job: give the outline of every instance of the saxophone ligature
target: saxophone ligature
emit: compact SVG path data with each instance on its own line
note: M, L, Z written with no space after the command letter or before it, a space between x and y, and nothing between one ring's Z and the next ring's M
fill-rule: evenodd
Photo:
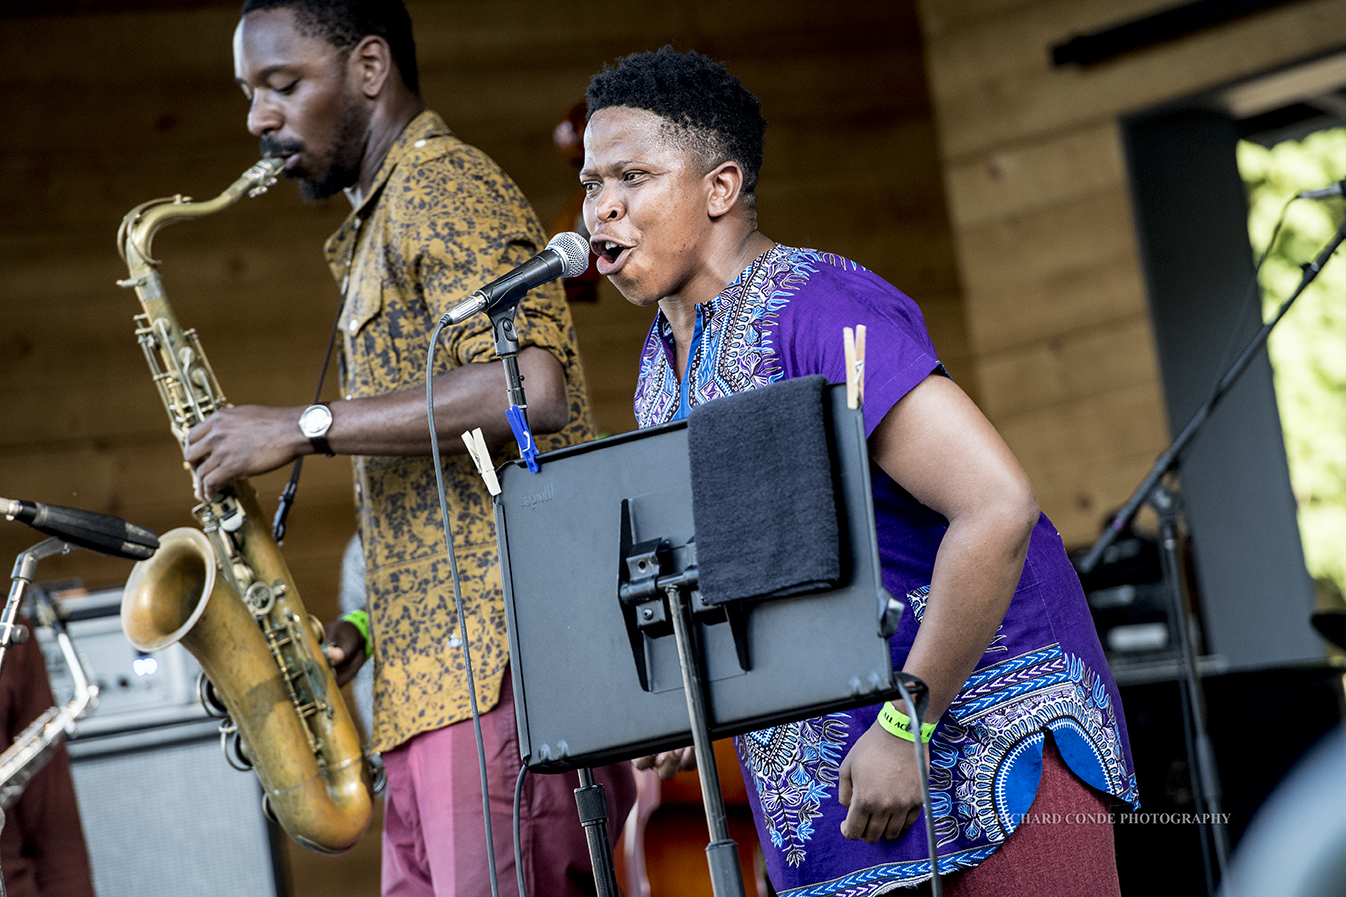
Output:
M352 847L366 830L372 814L371 769L355 725L323 653L321 624L306 612L281 553L264 520L254 489L244 480L236 480L191 510L202 529L180 528L166 533L154 558L136 564L126 585L120 616L128 639L141 650L154 651L179 641L197 658L210 685L202 691L218 696L229 716L222 728L227 754L252 766L262 784L270 814L299 844L322 853L340 853ZM172 435L185 447L188 432L227 403L194 330L183 330L168 303L151 245L156 231L167 224L213 214L246 197L261 194L273 183L283 164L280 159L262 159L215 199L200 203L181 196L146 202L125 215L117 244L131 276L117 284L136 291L144 312L136 317L136 335L169 418Z

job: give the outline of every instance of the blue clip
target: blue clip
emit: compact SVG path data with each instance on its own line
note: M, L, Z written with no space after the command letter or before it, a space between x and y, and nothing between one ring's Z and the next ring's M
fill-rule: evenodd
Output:
M522 457L531 472L536 474L540 469L537 460L538 452L526 420L523 409L517 405L512 405L507 411L507 417L512 429Z

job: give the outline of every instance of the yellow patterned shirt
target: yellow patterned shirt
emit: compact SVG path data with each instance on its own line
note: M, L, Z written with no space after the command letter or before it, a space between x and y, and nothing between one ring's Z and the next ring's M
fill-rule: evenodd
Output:
M426 111L411 122L388 153L364 202L326 243L327 259L339 284L350 275L341 322L343 393L351 397L375 396L402 389L424 390L426 356L431 332L445 311L544 248L544 231L520 190L485 154L455 138L437 114ZM367 597L374 651L374 714L371 749L386 751L417 734L471 717L449 561L445 543L431 457L354 456L355 492L365 556ZM461 454L445 457L445 476L479 705L483 712L497 703L508 651L491 499L469 458ZM571 420L562 432L537 438L542 451L594 438L573 323L557 282L531 292L519 306L515 321L520 344L545 348L563 363ZM436 357L437 374L471 363L498 364L486 314L443 331ZM496 452L496 464L518 454L512 445Z

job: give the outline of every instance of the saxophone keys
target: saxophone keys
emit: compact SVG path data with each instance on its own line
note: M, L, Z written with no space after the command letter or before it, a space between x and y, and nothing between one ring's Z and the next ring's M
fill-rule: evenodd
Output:
M244 595L244 599L255 617L260 617L269 613L274 605L275 597L272 589L266 583L258 581L252 583L247 589Z

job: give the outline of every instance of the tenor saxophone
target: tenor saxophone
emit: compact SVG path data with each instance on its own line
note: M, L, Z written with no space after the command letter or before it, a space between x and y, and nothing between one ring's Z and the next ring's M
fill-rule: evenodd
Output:
M357 729L321 649L322 625L306 612L287 567L263 517L254 489L244 480L236 480L191 510L202 529L177 528L164 535L155 557L135 565L126 585L120 616L129 641L143 651L154 651L180 641L196 658L229 717L225 725L242 741L242 757L257 772L271 816L301 845L321 853L340 853L352 847L367 829L372 813L370 770ZM117 285L135 289L144 313L135 317L136 333L178 442L185 446L188 432L227 403L194 330L183 330L169 305L151 248L156 231L167 224L212 214L267 189L280 171L282 160L264 158L215 199L200 203L181 196L146 202L125 215L117 240L131 276Z

